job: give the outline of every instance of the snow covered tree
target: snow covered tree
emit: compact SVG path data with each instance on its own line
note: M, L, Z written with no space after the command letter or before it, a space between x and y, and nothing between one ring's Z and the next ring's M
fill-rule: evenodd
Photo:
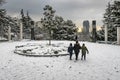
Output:
M8 36L8 26L12 27L11 28L11 32L15 34L17 34L17 32L19 28L18 24L16 24L18 23L14 20L15 19L7 15L7 13L5 9L0 9L0 36L7 38ZM13 35L12 34L12 36L13 36Z
M117 27L120 27L120 1L115 1L112 3L108 3L108 5L106 11L104 15L104 19L103 22L106 27L107 25L108 31L108 41L116 41L117 39ZM102 38L100 39L103 39L103 34L98 35ZM103 33L103 30L105 29L101 30L101 33Z
M97 38L96 36L97 40L99 40L104 41L105 37L104 35L105 31L104 32L104 27L101 27L101 30L97 31Z
M4 26L5 20L6 10L4 9L0 9L0 36L3 37L4 35Z
M55 10L53 10L53 9L50 5L46 5L43 9L44 9L44 14L43 12L44 16L44 19L41 19L41 22L47 31L48 31L49 35L49 45L51 45L51 39L53 31L52 29L53 29L55 25L54 22L54 18Z
M53 39L58 40L74 40L76 35L77 29L75 25L72 21L72 20L63 21L65 20L63 18L59 16L55 16L55 22L54 20L55 24L55 27L53 29Z
M75 40L76 35L77 31L76 25L71 21L73 20L69 20L65 21L65 23L63 29L64 30L66 31L66 35L65 33L63 37L65 37L62 39L69 40Z
M74 23L70 20L64 21L64 19L60 16L55 16L55 18L54 22L55 26L52 28L53 32L53 39L58 40L74 40L75 39L75 35L77 31L77 29Z
M75 35L77 31L77 29L74 23L70 20L64 21L64 19L60 16L56 16L54 17L55 10L53 10L51 6L47 5L46 5L44 9L44 19L41 19L41 21L43 25L47 30L49 33L50 39L52 36L52 39L59 40L74 40L75 39ZM52 35L51 33L52 30Z
M64 19L63 18L59 16L55 16L55 27L53 29L53 39L60 40L62 39L62 34L61 36L62 32L61 31L64 25Z

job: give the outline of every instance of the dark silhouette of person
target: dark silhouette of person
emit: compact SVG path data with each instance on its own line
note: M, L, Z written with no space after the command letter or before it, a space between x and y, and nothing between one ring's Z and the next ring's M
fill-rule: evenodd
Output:
M76 42L78 40L78 36L76 34L75 38Z
M86 46L85 45L84 43L81 48L82 52L81 59L82 61L84 56L84 60L86 60L86 51L88 55L89 52Z
M76 43L74 45L74 50L76 58L77 61L78 59L78 57L81 47L80 45L77 40Z
M72 60L73 48L72 44L71 42L68 48L68 51L70 56L70 60Z

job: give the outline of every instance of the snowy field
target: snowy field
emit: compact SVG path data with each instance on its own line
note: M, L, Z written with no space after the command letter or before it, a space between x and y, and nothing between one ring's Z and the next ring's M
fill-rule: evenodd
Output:
M75 61L75 55L73 55L73 60L69 60L69 56L53 57L27 57L19 55L14 53L15 47L15 46L22 45L29 43L37 44L46 43L48 43L45 41L24 41L20 42L4 42L0 43L0 80L119 80L120 78L120 46L110 45L94 43L84 42L88 48L89 49L89 53L87 56L87 60L85 61L81 61L80 58L80 54L79 56L79 60L77 61ZM70 41L52 41L55 43L63 43L63 45L69 45ZM81 46L83 42L80 42ZM76 42L71 42L74 43Z

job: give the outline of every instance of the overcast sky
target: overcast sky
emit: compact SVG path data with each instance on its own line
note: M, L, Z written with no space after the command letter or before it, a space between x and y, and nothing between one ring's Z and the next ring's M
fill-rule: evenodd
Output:
M25 14L27 10L29 11L30 15L31 15L33 20L40 20L41 17L43 17L43 7L48 4L52 6L56 11L56 15L61 16L66 20L67 19L73 20L76 24L78 26L82 26L83 21L85 20L89 20L91 24L92 19L97 21L97 26L102 26L102 23L103 15L105 11L107 5L109 1L112 1L110 0L6 0L7 3L2 6L3 9L4 7L7 11L8 15L10 15L16 17L20 16L20 10L23 9L24 9Z

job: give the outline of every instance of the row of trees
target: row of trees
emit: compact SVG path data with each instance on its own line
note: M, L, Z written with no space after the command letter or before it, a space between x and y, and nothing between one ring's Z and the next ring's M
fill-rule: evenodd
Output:
M49 39L52 40L50 39L61 40L74 40L77 32L77 29L74 23L70 20L66 20L66 21L60 16L56 16L55 13L56 12L51 6L47 5L43 8L44 12L43 14L44 16L41 20L41 22L45 31L49 34ZM108 3L107 7L104 14L104 18L103 22L104 24L102 28L101 30L97 32L97 40L104 40L104 34L105 28L104 26L107 26L108 30L108 40L111 41L116 41L117 39L117 27L120 27L120 1L115 1L112 3ZM11 31L15 34L19 33L19 26L16 20L13 18L7 15L6 10L4 9L0 9L0 36L6 35L8 28L8 26L11 26ZM21 20L23 23L23 31L26 35L29 34L30 34L31 28L31 22L33 21L29 15L28 11L26 15L24 15L23 8L21 11L21 19L18 20ZM0 6L5 3L5 0L0 0ZM39 29L35 29L37 30ZM34 31L36 32L38 31Z
M77 29L74 23L70 20L65 21L62 17L58 16L55 16L55 10L52 9L54 8L50 7L52 6L46 5L44 9L43 7L44 11L44 18L41 19L41 22L43 26L45 32L47 32L49 36L49 39L62 40L73 40L77 31ZM26 36L29 36L31 32L31 28L32 22L34 26L34 22L29 15L29 14L28 10L26 15L25 16L23 9L21 9L21 17L20 19L16 19L9 16L7 14L5 9L0 9L0 32L1 32L0 34L7 37L8 26L11 26L11 29L12 33L13 33L18 36L19 32L19 23L17 22L21 21L23 24L23 30L24 38L26 38ZM3 0L1 0L0 3L1 5L6 2ZM33 30L35 30L35 33L39 32L38 29L39 28Z

